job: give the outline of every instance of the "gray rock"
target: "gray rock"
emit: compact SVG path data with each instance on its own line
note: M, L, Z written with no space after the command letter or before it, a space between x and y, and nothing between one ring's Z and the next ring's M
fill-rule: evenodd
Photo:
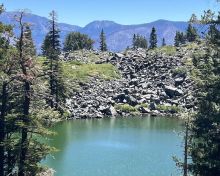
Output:
M179 77L174 80L175 82L175 86L181 85L184 81L184 78L183 77Z
M151 112L150 109L149 109L145 107L140 107L139 110L141 113L150 113Z
M157 105L154 103L150 103L149 107L151 111L152 110L156 110L157 109Z
M122 58L124 57L124 55L120 53L115 53L115 57Z
M117 117L117 113L114 107L112 106L110 106L109 111L110 109L111 116L115 117L116 115Z
M138 104L137 98L136 100L133 96L129 95L127 95L126 97L126 101L132 106L134 106Z
M172 98L172 97L176 96L180 96L183 95L183 91L174 87L170 86L165 86L164 89L167 95Z
M139 79L136 78L132 79L129 83L129 85L133 85L137 86L138 84L138 80Z

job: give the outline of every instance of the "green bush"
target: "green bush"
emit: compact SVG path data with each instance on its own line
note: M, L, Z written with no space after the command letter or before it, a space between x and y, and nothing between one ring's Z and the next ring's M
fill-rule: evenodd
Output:
M165 46L160 48L161 52L166 54L169 55L174 55L176 52L176 47L170 46Z
M157 108L157 110L166 112L177 113L181 111L181 108L177 106L173 105L172 106L162 105L158 105Z
M155 51L157 53L163 53L167 55L174 55L176 52L176 47L172 46L164 46L162 47L153 49L152 51Z
M138 110L136 108L128 104L118 104L116 105L115 106L116 111L117 110L121 110L123 112L127 112L127 113L131 112L135 112Z
M180 74L181 75L186 75L187 73L187 68L185 67L179 67L177 68L172 70L173 76Z
M143 107L146 108L150 107L149 106L148 104L144 103L140 104L139 104L134 107L137 109L137 110Z

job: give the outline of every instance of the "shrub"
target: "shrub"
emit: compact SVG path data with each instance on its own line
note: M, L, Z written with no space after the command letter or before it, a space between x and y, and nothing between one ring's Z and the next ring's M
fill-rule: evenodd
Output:
M158 105L157 108L160 112L161 111L173 113L177 113L181 111L181 108L177 106L173 105L172 106L162 105Z
M155 51L157 53L162 53L166 55L174 55L176 52L176 47L172 46L164 46L162 47L153 49L152 51Z
M121 111L129 113L130 112L135 112L138 110L136 108L128 104L119 104L115 105L115 107L116 110L121 110Z
M180 75L186 75L187 73L187 68L185 67L179 67L177 68L172 70L173 76Z

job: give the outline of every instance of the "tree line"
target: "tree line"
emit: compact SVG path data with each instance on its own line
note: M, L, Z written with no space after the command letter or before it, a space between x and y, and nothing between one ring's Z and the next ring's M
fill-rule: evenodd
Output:
M183 44L186 44L186 42L192 42L196 41L199 37L197 30L194 26L193 28L192 22L191 24L190 22L185 33L184 32L176 31L176 34L174 38L174 46L178 47ZM148 47L148 43L147 39L143 36L139 34L135 34L133 35L132 44L132 48L134 49L138 48L142 48L147 49ZM158 39L155 26L153 27L150 34L149 43L149 49L152 49L157 48L158 44ZM161 47L166 46L166 43L165 38L162 38L162 42Z
M88 50L93 49L93 44L96 42L87 35L79 32L70 32L66 37L64 43L63 51L67 52L69 51L73 51L77 50L86 49ZM149 47L146 37L143 36L139 34L135 34L133 35L132 44L132 48L134 49L141 48L148 49L146 48L152 49L157 48L158 44L158 39L155 26L153 27L150 34L149 41ZM198 33L196 28L191 24L193 23L189 23L186 32L184 32L176 31L176 33L174 39L174 46L178 47L183 44L185 44L188 42L193 42L197 40L200 37ZM100 45L99 47L100 51L107 51L108 49L106 40L106 36L104 30L102 29L100 33L99 40ZM166 42L164 37L163 39L162 37L161 46L166 46ZM191 19L195 18L194 14ZM46 44L47 41L45 39L44 43ZM44 51L43 49L43 54L45 54Z
M96 42L87 35L86 34L82 34L79 32L71 32L66 36L63 50L67 52L68 51L72 51L76 50L87 49L88 50L93 49L93 44ZM153 27L150 34L149 42L149 46L148 46L147 38L139 34L134 34L132 40L132 49L142 48L147 49L147 48L152 49L157 48L158 44L158 39L155 26ZM191 24L193 23L189 23L186 32L184 32L176 31L176 34L174 40L174 46L178 47L183 44L186 44L186 42L192 42L196 41L199 37L199 35L196 28ZM102 29L100 33L99 40L100 45L99 47L100 51L107 51L108 49L106 40L106 36L104 30ZM166 46L166 43L165 38L162 38L161 46Z

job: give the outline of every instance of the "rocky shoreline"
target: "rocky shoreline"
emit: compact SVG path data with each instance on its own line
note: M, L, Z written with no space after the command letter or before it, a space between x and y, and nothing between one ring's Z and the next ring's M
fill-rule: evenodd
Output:
M67 101L66 106L70 114L71 114L70 119L87 118L102 118L107 116L112 117L123 116L145 115L160 116L178 116L181 112L196 108L196 101L193 95L195 91L195 83L190 77L185 63L191 54L188 49L183 47L181 48L177 48L175 52L171 54L161 52L147 51L143 49L129 50L123 53L100 53L96 51L84 51L84 57L72 57L70 53L66 53L62 55L62 60L68 61L71 60L80 61L86 63L90 62L88 58L88 53L92 52L100 59L92 62L99 65L107 63L114 65L118 70L121 75L119 79L106 80L98 77L90 77L88 82L78 82L79 87Z

